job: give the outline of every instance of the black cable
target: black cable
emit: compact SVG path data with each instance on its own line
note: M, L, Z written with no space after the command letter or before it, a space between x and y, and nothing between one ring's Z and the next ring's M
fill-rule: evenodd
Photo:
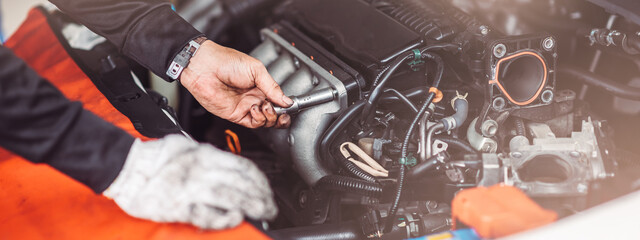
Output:
M418 97L422 98L426 98L429 88L427 87L416 87L418 88L414 88L401 92L401 94L409 99L418 98ZM401 101L397 96L385 94L380 98L379 102L382 103L389 103L394 102Z
M341 155L337 158L343 169L345 169L352 175L368 182L376 182L375 177L368 173L364 171L352 162L345 158L345 157Z
M399 173L396 194L387 218L385 228L385 232L390 232L393 228L394 217L397 212L406 176L405 177L406 166L402 163ZM412 134L417 124L420 120L430 104L432 103L436 93L430 92L426 100L418 113L410 125L403 142L401 154L401 159L406 159L407 156L408 144ZM429 53L422 53L422 56L436 63L436 74L431 87L438 88L444 72L444 62L440 56Z
M632 100L640 101L640 88L628 86L629 85L621 84L616 82L585 70L581 70L573 67L569 67L558 70L560 74L564 74L572 77L585 83L599 88L607 92L619 97L627 99Z
M332 191L337 191L349 193L353 193L373 197L378 197L382 195L382 187L380 184L366 181L349 177L337 175L329 175L322 178L317 182L316 187L320 189Z
M401 93L394 89L389 88L384 90L384 93L391 93L394 95L406 105L415 113L419 112L418 111L418 110L414 104L405 96Z
M362 232L362 228L358 222L353 221L351 222L344 222L329 224L323 224L289 228L274 230L266 233L273 239L298 240L307 240L311 239L318 240L357 240L366 239Z
M407 60L411 59L415 57L415 53L411 52L404 55L397 57L389 66L378 85L374 85L368 99L362 115L364 123L368 121L372 116L373 110L382 94L383 90L388 82L390 78L399 67L403 63ZM423 58L427 57L423 55L428 51L446 49L454 49L458 50L460 47L460 45L451 43L444 43L427 46L419 50Z

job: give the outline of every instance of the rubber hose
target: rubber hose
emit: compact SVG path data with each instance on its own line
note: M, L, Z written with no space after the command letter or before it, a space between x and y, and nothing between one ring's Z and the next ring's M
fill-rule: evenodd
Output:
M568 75L587 84L594 86L614 95L626 99L640 101L640 88L628 86L628 85L619 83L587 71L585 70L580 70L576 68L564 68L559 70L559 73Z
M320 159L323 161L328 161L333 158L330 153L330 148L333 144L338 135L344 131L349 123L353 121L360 113L365 104L365 100L360 100L352 105L335 120L332 124L325 132L320 142ZM369 182L374 182L375 178L369 174L365 172L350 162L349 163L345 163L338 159L338 163L343 166L347 166L348 171L356 176L360 177Z
M359 178L369 182L374 182L376 181L375 177L368 173L364 171L352 162L340 155L338 158L340 160L338 160L341 164L341 166L345 169L352 175Z
M454 103L454 107L455 113L452 115L441 120L444 126L444 131L449 131L459 127L460 126L466 121L468 114L468 104L467 100L463 99L456 99Z
M346 223L332 224L326 224L291 228L272 231L268 232L268 235L274 239L293 240L355 240L366 239L362 232L362 229L357 222L344 222Z
M454 147L458 149L472 154L475 154L479 155L480 153L467 142L460 139L448 136L439 136L434 139L439 140L447 144L451 147Z
M429 158L425 161L415 166L409 170L407 176L411 179L418 179L425 176L426 174L432 170L441 163L441 159L440 161L439 158L443 158L448 159L448 158L447 154L441 153L434 155Z
M316 184L316 187L323 190L336 191L351 193L373 197L377 197L381 196L383 190L381 185L377 183L368 182L362 180L344 176L338 175L328 175L319 180Z

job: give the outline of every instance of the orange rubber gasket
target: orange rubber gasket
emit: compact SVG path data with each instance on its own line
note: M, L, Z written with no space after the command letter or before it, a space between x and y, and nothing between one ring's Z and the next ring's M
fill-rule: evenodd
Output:
M238 155L241 154L241 146L237 134L232 131L228 129L225 132L226 136L227 144L231 152Z
M508 98L508 100L517 105L521 106L526 105L531 103L540 95L546 84L548 75L548 72L546 63L539 54L529 51L524 51L505 58L499 60L496 65L495 79L489 81L489 84L496 84L504 95ZM524 55L530 55L534 56L540 60L543 65L544 71L544 76L542 84L533 97L526 101L522 102L515 101L506 90L498 80L499 73L501 64L505 61L507 61Z
M430 93L434 93L435 95L433 102L436 103L440 102L443 98L443 93L438 89L434 87L431 87L429 90Z

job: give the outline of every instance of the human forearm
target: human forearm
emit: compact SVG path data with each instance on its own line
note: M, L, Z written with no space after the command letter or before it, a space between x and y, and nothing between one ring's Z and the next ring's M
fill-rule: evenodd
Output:
M64 12L93 31L103 36L116 45L121 52L148 68L161 77L168 79L165 73L170 63L178 52L191 40L202 35L188 23L172 10L168 2L160 0L133 0L129 1L117 0L49 0Z
M0 61L3 65L0 69L0 146L35 163L46 163L75 179L85 184L97 192L101 192L115 179L125 160L133 139L130 135L83 109L81 103L71 102L51 84L40 77L7 48L0 47Z

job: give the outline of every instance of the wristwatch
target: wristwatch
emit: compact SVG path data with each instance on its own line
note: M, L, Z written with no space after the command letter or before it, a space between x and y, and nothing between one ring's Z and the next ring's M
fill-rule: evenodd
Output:
M188 65L190 60L195 54L200 47L207 39L206 37L202 36L192 40L175 56L166 73L169 78L173 80L178 80L182 72Z

